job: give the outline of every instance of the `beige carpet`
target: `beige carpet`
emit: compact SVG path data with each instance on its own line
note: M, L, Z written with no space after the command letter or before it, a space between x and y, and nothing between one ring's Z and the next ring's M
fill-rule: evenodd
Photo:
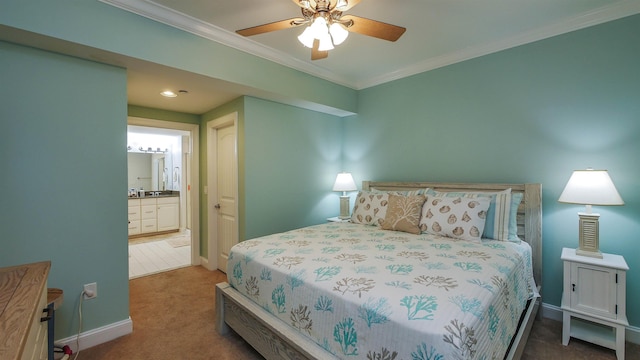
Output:
M179 269L159 274L138 278L130 281L130 313L133 323L133 333L107 343L82 351L78 358L82 360L112 360L116 359L139 360L213 359L220 360L246 360L263 359L235 333L222 338L215 330L215 284L226 280L226 276L220 271L211 272L199 266ZM548 319L535 321L522 360L545 360L550 359L573 360L612 360L616 359L615 352L592 344L572 339L567 347L561 345L562 323ZM640 345L626 343L626 360L640 360Z

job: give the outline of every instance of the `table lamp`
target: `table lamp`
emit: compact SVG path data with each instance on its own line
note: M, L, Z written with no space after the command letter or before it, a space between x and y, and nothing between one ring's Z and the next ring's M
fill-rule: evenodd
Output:
M602 254L599 250L599 218L600 214L592 213L591 205L625 205L606 170L598 170L588 169L586 170L577 170L573 172L558 201L564 203L582 204L587 206L585 212L579 212L579 246L576 250L576 255L587 256L597 258L603 258Z
M340 197L340 212L339 219L349 219L350 215L349 196L345 193L348 191L356 191L357 188L351 173L342 172L337 175L335 183L333 187L333 191L342 191L342 195Z

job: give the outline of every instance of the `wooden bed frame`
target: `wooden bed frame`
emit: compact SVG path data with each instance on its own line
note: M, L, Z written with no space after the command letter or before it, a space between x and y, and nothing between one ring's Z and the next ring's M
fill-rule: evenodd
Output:
M262 355L267 359L335 359L337 358L308 338L292 329L286 324L238 292L227 283L223 282L216 285L216 330L224 336L232 329L242 337ZM415 182L385 182L363 181L362 190L411 190L429 188L439 191L475 191L496 192L511 188L513 193L524 193L523 199L517 212L518 236L532 246L532 254L534 277L539 290L541 289L542 261L542 196L540 184L506 184ZM540 298L530 300L522 315L520 324L505 359L519 359L524 349L530 330L539 308Z

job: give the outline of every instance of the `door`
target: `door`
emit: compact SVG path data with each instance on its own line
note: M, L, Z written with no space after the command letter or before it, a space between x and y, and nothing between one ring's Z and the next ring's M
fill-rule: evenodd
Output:
M226 272L226 268L229 252L232 246L238 242L237 201L237 176L236 153L236 132L234 124L215 129L216 135L216 187L217 201L214 208L217 213L216 229L217 227L217 263L220 270Z

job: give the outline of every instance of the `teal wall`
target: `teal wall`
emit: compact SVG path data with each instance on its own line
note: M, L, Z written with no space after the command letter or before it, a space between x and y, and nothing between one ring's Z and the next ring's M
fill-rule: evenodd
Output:
M52 262L48 286L63 289L64 301L56 315L56 338L70 337L79 330L77 310L83 284L98 282L98 298L84 302L83 329L91 329L127 319L129 315L126 196L127 176L126 143L126 73L124 69L0 42L0 155L3 163L0 183L3 193L0 205L0 267L48 260Z
M640 308L634 305L640 301L640 256L635 255L640 244L636 234L640 233L640 188L636 185L640 175L637 159L640 154L640 42L635 34L640 34L640 16L634 16L467 61L360 91L358 115L345 120L344 160L346 169L354 173L356 180L430 180L480 182L528 182L543 183L543 302L560 306L562 286L562 264L559 258L562 247L577 247L578 212L585 207L557 203L558 198L573 170L590 167L608 170L626 204L620 207L594 207L600 214L600 246L603 251L624 255L630 268L628 275L627 315L632 326L640 327Z
M319 223L328 217L337 216L339 212L339 194L331 191L337 173L341 171L341 142L342 120L337 117L255 98L247 97L245 101L244 148L244 176L245 239Z
M0 15L0 25L36 33L90 47L78 52L86 56L104 61L119 61L109 54L98 53L94 48L195 73L209 77L252 88L264 95L285 101L308 102L355 114L357 91L335 84L220 44L95 0L86 1L70 0L2 0ZM47 44L47 38L38 42ZM289 84L302 84L295 87Z

